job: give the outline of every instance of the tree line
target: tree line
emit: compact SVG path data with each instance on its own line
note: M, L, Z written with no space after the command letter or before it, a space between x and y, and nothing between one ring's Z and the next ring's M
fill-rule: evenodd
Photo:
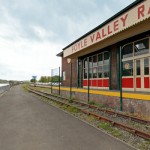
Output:
M49 76L41 76L39 80L33 79L33 78L29 81L32 82L37 82L37 81L42 83L55 82L59 82L59 77L60 76L56 75L51 77ZM61 77L60 80L61 82Z

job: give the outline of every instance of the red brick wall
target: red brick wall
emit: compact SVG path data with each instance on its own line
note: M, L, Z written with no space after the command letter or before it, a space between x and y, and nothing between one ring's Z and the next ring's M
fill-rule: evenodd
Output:
M68 64L67 59L68 58L62 58L62 72L64 72L65 70L66 79L62 81L62 86L70 86L70 64ZM72 85L73 87L77 87L77 81L78 83L77 76L77 59L73 59L71 60L72 66Z
M111 54L110 63L111 67L110 65L111 69L110 67L111 71L111 81L110 85L112 90L117 90L119 88L118 85L119 84L118 81L118 76L119 74L117 72L117 47L118 46L115 45L111 46Z

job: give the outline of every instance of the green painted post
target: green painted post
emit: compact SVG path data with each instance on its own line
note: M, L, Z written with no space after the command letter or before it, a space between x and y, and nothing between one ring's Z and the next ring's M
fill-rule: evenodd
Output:
M120 45L120 60L119 58L120 62L119 65L120 63L120 87L119 85L120 89L120 111L122 111L123 110L122 105L122 47Z
M90 87L89 74L89 58L87 59L88 63L88 104L89 102L90 96L89 89L90 91Z
M70 101L72 97L72 63L70 63Z
M52 92L52 79L53 77L52 78L53 74L52 71L53 73L53 69L51 69L51 94Z
M59 68L59 96L60 94L60 66Z
M111 51L109 51L109 90L113 89L111 87Z

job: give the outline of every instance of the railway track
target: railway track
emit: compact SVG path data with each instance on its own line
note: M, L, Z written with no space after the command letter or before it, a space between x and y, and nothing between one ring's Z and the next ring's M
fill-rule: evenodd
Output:
M58 96L60 95L55 95L45 92L33 89L34 88L28 88L28 91L49 99L53 101L57 102L63 105L70 106L74 107L78 109L85 114L93 116L100 120L107 122L108 122L113 126L120 128L129 132L142 138L150 140L150 121L142 119L132 116L128 115L118 112L115 111L102 108L100 108L96 106L81 102L73 100L70 101L70 100L64 97ZM137 123L141 125L143 129L144 130L137 129L137 127L133 125L137 124Z

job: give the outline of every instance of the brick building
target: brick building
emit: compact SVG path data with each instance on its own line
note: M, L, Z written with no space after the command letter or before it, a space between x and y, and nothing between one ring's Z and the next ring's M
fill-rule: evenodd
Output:
M73 86L80 88L86 88L90 85L90 89L94 89L110 91L116 91L120 89L120 82L122 82L123 91L130 91L134 92L139 93L139 91L145 93L150 92L150 0L137 0L104 22L95 28L76 40L64 48L62 52L57 55L62 57L62 62L63 86L70 86L70 64L72 64L73 71L72 76ZM122 75L120 76L120 71L122 71ZM144 104L147 105L147 102ZM122 68L122 70L119 69Z

